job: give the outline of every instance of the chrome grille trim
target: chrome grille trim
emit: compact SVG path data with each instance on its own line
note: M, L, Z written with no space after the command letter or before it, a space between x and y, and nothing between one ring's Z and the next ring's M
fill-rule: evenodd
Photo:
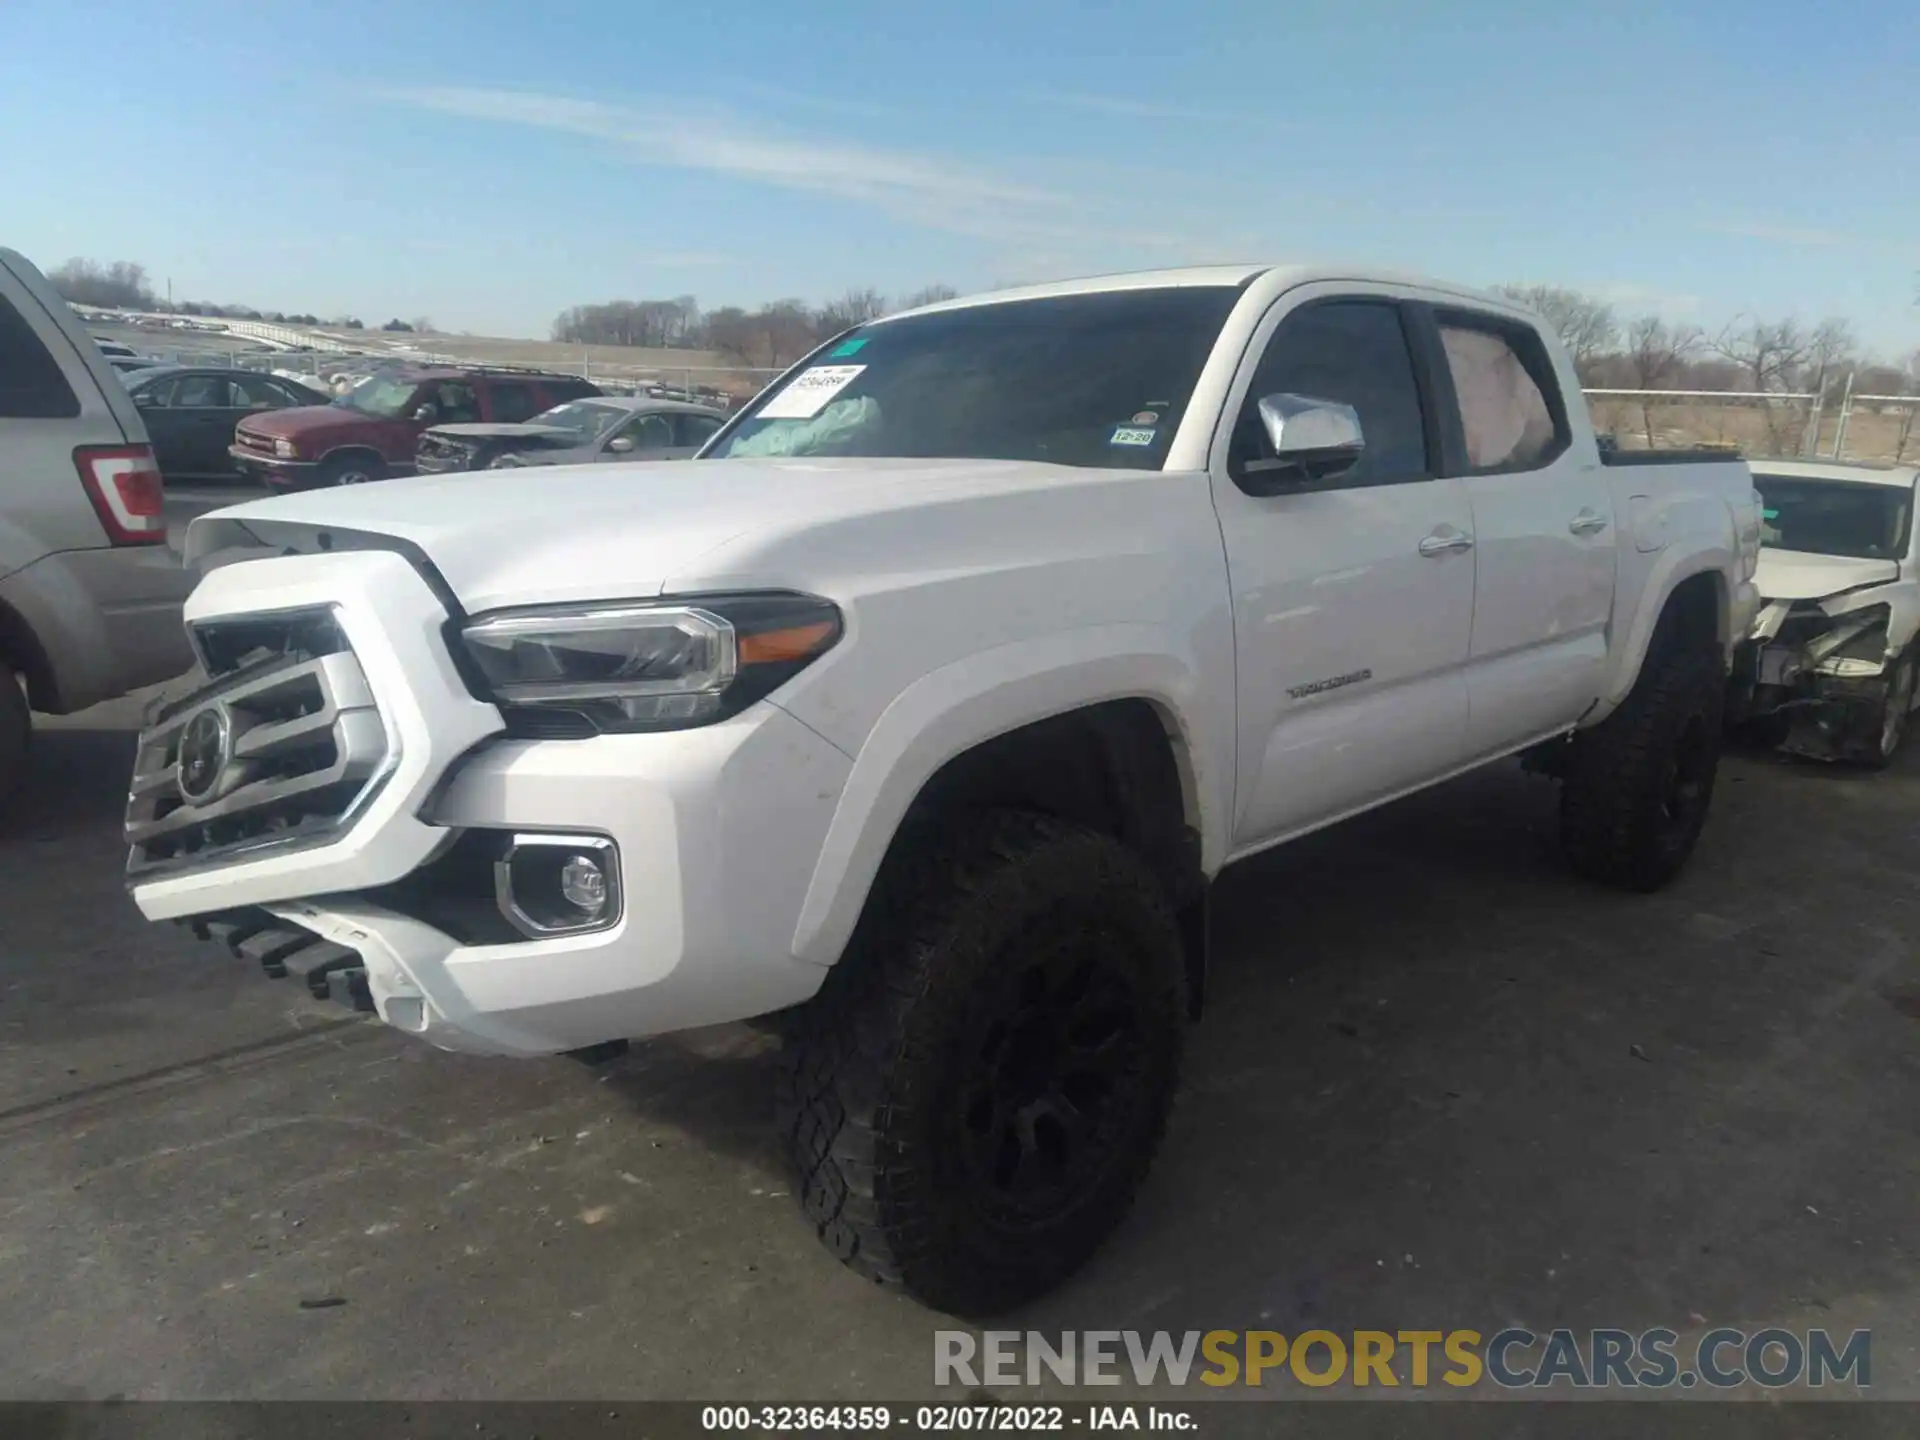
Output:
M375 794L396 761L386 727L360 663L343 641L331 654L283 654L221 677L167 708L139 739L125 822L129 877L213 867L272 848L318 843L341 831ZM196 802L181 787L181 747L192 722L212 709L226 716L226 734L213 776Z

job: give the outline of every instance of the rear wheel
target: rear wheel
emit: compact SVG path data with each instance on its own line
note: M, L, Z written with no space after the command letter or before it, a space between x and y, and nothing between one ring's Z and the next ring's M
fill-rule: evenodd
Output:
M1183 958L1176 926L1155 878L1133 853L1110 837L1034 815L999 811L903 845L888 861L851 947L800 1019L782 1079L782 1123L806 1212L829 1249L861 1275L899 1285L933 1308L964 1316L997 1314L1049 1290L1086 1261L1123 1216L1158 1147L1176 1083L1185 1022Z
M348 455L328 461L319 472L321 485L340 486L369 483L385 478L385 465L373 457L365 455Z
M32 730L30 709L20 680L10 667L0 661L0 802L10 798L24 780Z
M1592 878L1630 890L1653 891L1673 880L1691 854L1708 814L1720 755L1725 684L1716 648L1665 644L1648 657L1633 691L1617 710L1594 728L1576 734L1569 747L1560 816L1562 846L1574 868Z

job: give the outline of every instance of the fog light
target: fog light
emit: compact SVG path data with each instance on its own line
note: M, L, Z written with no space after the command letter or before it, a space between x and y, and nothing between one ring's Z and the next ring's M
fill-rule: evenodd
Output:
M540 938L606 929L619 920L618 853L613 841L599 836L516 834L508 840L494 865L496 901L501 914L525 936Z
M583 918L597 919L605 909L607 897L607 880L604 872L592 857L577 853L566 861L560 872L560 890L564 898L582 913Z

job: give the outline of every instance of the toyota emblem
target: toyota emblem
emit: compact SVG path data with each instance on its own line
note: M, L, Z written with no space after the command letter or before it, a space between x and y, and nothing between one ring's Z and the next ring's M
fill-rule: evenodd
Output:
M228 713L223 706L215 705L201 710L188 721L181 733L175 770L176 783L182 797L190 803L200 803L210 798L218 788L231 756L232 728Z

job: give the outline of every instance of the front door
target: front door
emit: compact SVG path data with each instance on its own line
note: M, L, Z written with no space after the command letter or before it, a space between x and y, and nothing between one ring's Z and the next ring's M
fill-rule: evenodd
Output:
M1431 312L1454 398L1444 413L1450 473L1460 474L1471 502L1476 543L1476 590L1468 682L1472 749L1478 757L1503 753L1568 727L1595 703L1604 681L1617 558L1611 491L1591 446L1574 447L1567 406L1580 400L1571 375L1563 382L1534 329L1484 312L1447 309Z
M1414 365L1402 307L1392 296L1319 286L1292 293L1261 326L1230 400L1237 418L1223 458L1217 451L1212 483L1226 547L1234 611L1239 728L1234 849L1244 853L1386 798L1460 765L1466 752L1467 692L1464 674L1473 614L1475 560L1472 509L1461 481L1437 477L1436 429ZM1268 448L1255 406L1267 394L1299 395L1351 405L1366 437L1362 459L1347 473L1281 494L1253 494L1245 464Z

